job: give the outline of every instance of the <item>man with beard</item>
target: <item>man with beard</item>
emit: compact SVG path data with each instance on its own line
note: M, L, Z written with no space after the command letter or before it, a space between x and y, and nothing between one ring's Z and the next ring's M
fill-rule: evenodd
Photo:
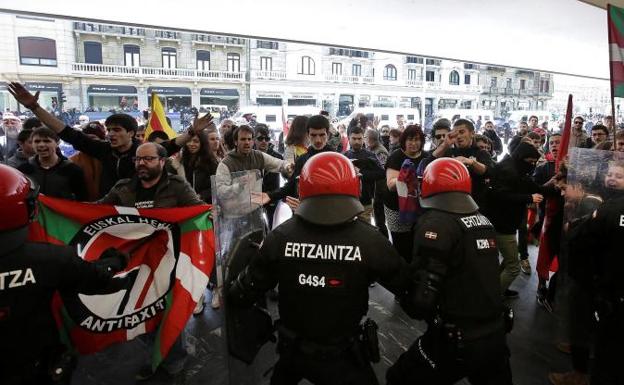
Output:
M364 206L364 211L358 215L358 218L370 224L373 211L372 200L374 196L375 186L376 181L384 179L385 173L374 153L364 147L364 130L359 127L353 127L349 134L349 139L350 149L343 154L351 160L357 173L361 176L361 186L360 203Z
M489 120L485 122L484 127L483 135L490 139L492 142L492 149L495 154L494 159L501 154L503 150L502 142L500 138L496 132L493 122Z
M135 177L121 180L101 199L97 203L138 208L168 208L184 206L200 205L204 203L195 192L192 187L182 176L170 175L163 169L167 158L167 152L164 147L157 143L149 142L138 146L134 160L136 170ZM160 366L172 376L182 371L187 354L183 344L184 337L182 332L172 347L169 353ZM144 366L136 376L136 380L145 380L155 375L150 364ZM152 339L151 335L145 339Z

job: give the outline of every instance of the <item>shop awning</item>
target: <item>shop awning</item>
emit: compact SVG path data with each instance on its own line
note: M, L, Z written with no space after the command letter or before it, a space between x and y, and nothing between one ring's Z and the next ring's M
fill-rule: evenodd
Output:
M231 89L209 88L202 88L200 91L200 97L210 97L224 99L239 99L239 93L237 89Z
M87 89L87 94L97 94L120 95L136 95L137 91L136 87L132 86L122 85L89 85Z
M149 87L147 90L148 96L151 96L151 92L156 92L160 96L186 96L191 97L191 91L189 88L181 87Z

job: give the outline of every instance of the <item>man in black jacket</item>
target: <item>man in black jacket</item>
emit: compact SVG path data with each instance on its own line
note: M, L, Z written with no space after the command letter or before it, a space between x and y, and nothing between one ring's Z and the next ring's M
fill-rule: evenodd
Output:
M385 178L385 173L374 153L364 147L364 132L362 128L358 127L353 127L349 133L349 139L350 149L344 155L351 160L354 165L356 170L361 176L362 192L360 196L360 201L364 208L364 212L358 215L358 218L370 224L373 210L372 200L375 193L375 185L376 181L381 180Z
M501 154L503 150L502 142L495 129L493 122L489 120L485 122L484 127L483 135L489 138L492 142L492 149L496 154L495 158Z
M463 163L469 170L472 182L472 197L478 205L481 212L485 212L486 195L486 180L494 164L490 154L478 147L474 141L475 129L473 124L470 120L464 119L458 119L453 125L453 129L425 161L424 167L437 158L444 157L451 157L456 159Z
M59 139L57 135L53 131L46 127L42 127L35 130L32 134L31 139L36 155L30 158L27 163L21 165L17 168L38 183L40 187L40 192L48 196L66 199L82 201L87 200L87 191L84 182L84 174L80 167L59 155L58 147Z
M100 183L99 197L104 196L114 185L118 180L134 176L135 170L133 158L139 143L133 139L139 126L132 116L125 114L114 114L109 116L105 122L108 140L107 142L92 139L80 131L69 126L39 106L38 102L39 92L33 95L19 83L13 82L7 88L17 101L32 111L40 120L46 126L58 134L61 139L73 145L76 150L81 151L101 161L102 165L102 173ZM178 151L192 137L187 134L183 134L162 144L170 155ZM212 116L208 114L193 123L191 130L196 133L207 127L211 122Z
M263 204L279 200L284 199L291 209L294 210L298 207L300 202L298 198L299 194L297 190L298 178L304 165L310 157L322 152L333 151L327 144L329 136L330 124L326 117L319 115L311 117L308 121L307 126L308 133L311 145L308 149L307 153L302 155L296 160L293 173L284 186L280 189L269 193L267 197L263 197Z
M495 165L494 172L495 177L492 182L492 197L490 204L489 217L495 227L497 235L497 244L503 258L501 276L501 290L506 297L517 297L518 293L509 289L510 285L520 272L516 234L522 220L522 216L526 214L526 205L530 203L540 203L544 197L540 194L544 189L536 184L529 176L533 173L537 161L540 157L538 150L531 144L521 141L510 156Z

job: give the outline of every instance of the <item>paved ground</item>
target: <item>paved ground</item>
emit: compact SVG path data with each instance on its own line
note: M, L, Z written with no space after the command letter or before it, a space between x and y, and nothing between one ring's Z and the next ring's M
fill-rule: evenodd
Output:
M184 371L174 378L160 372L144 384L207 384L214 385L237 384L269 384L268 378L262 375L276 360L273 343L265 346L252 366L248 366L234 359L228 359L223 338L223 310L210 310L208 296L206 312L200 317L191 319L187 327L186 337L189 354ZM512 302L516 317L515 327L508 340L511 352L511 362L515 385L535 385L548 384L547 373L554 370L570 370L569 357L554 348L558 330L556 317L537 305L535 299L536 277L535 272L532 276L521 275L511 287L520 291L520 298ZM397 358L425 329L424 325L407 317L395 302L393 296L378 285L370 289L370 316L380 324L380 345L382 353L382 361L374 366L382 385L385 371ZM150 349L144 342L139 340L113 347L103 352L81 358L73 381L74 385L135 384L134 376L144 362L148 361ZM536 248L530 246L531 257L534 267ZM465 380L459 384L469 384Z

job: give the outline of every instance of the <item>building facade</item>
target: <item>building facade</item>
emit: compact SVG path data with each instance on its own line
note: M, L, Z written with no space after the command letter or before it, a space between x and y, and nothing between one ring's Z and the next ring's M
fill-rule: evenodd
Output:
M246 105L295 107L300 106L327 110L334 116L345 116L358 107L389 107L418 109L429 117L434 117L441 108L494 109L496 116L513 109L547 109L547 102L552 96L553 84L550 74L414 56L267 40L249 39L164 29L144 28L130 25L101 23L4 13L0 13L0 30L5 37L0 43L0 70L7 79L22 80L29 89L41 91L43 105L52 109L73 108L82 111L105 112L116 110L138 112L148 107L152 92L158 93L168 111L175 112L189 107L216 106L233 110ZM0 108L14 110L18 107L7 92L5 83L0 83Z

